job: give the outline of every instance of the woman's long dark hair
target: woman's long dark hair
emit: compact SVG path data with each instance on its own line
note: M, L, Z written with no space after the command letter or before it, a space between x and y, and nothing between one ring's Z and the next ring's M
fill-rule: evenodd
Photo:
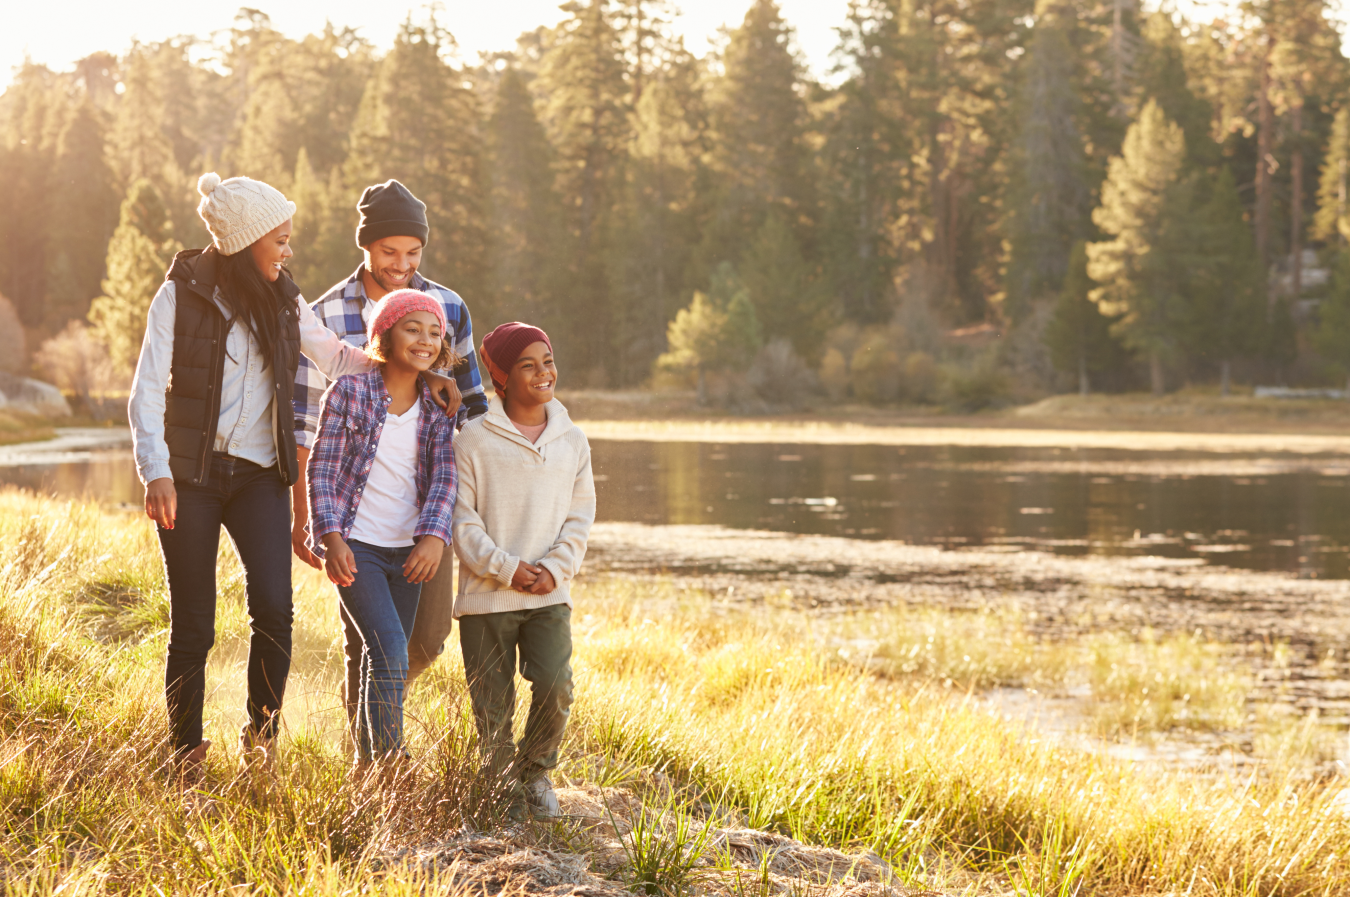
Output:
M263 359L268 363L272 361L277 332L277 314L281 295L276 285L266 280L255 263L252 252L246 248L227 256L222 255L217 280L224 301L231 310L232 318L242 320L250 330L259 344Z

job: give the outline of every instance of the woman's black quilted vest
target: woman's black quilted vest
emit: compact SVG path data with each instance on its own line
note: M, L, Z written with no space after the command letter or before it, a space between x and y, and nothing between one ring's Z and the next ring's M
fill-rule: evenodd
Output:
M205 250L188 250L177 254L166 277L175 284L176 312L170 380L166 395L165 436L170 455L170 467L175 481L199 485L208 474L220 410L220 396L225 359L226 319L212 299L220 256L212 246ZM278 471L287 486L297 480L298 472L293 424L292 396L300 352L298 309L299 290L285 271L276 283L283 300L278 311L278 334L271 366L274 383L273 428Z

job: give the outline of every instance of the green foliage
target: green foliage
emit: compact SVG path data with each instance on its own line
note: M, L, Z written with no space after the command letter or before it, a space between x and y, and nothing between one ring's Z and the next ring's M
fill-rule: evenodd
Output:
M1188 315L1185 285L1193 254L1191 224L1194 182L1184 174L1185 141L1181 128L1169 120L1157 102L1150 99L1127 133L1121 155L1112 159L1093 222L1112 239L1087 245L1088 275L1100 285L1090 295L1103 314L1118 318L1111 328L1127 347L1150 360L1154 368L1154 390L1161 391L1160 362L1178 352L1179 327Z
M1105 316L1090 298L1094 284L1088 276L1086 244L1080 240L1072 249L1063 286L1055 306L1054 315L1047 329L1046 338L1055 367L1078 377L1080 393L1086 394L1090 389L1089 374L1113 367L1119 363L1119 347L1110 334L1111 319Z
M705 372L728 370L743 370L749 366L762 342L759 323L745 289L737 289L728 298L718 299L715 284L713 297L701 292L695 292L689 306L679 311L668 327L667 339L669 348L658 360L658 367L666 370L696 373L701 377Z
M103 295L94 300L89 312L89 318L99 339L107 346L111 360L117 370L128 373L134 370L145 330L149 306L174 255L182 247L171 237L171 226L161 197L149 180L141 179L134 183L122 204L119 223L108 246L107 266L108 276L103 283Z
M1073 83L1073 50L1060 15L1046 16L1034 31L1028 50L1019 102L1019 131L1012 161L1008 231L1011 253L1008 266L1005 313L1013 322L1023 319L1034 301L1057 293L1071 265L1070 251L1088 230L1090 197L1083 140L1075 120L1080 102Z
M1337 111L1329 140L1324 154L1318 193L1318 203L1312 234L1313 238L1343 245L1350 240L1350 159L1350 105Z
M1343 249L1335 253L1332 263L1332 274L1330 288L1326 297L1319 307L1318 323L1313 333L1313 345L1320 354L1331 363L1340 375L1350 381L1350 251Z

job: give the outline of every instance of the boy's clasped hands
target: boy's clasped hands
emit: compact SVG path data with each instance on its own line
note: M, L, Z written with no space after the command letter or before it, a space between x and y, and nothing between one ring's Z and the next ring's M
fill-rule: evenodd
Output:
M511 581L511 588L528 594L541 595L549 594L557 588L554 578L547 568L521 561L518 565Z

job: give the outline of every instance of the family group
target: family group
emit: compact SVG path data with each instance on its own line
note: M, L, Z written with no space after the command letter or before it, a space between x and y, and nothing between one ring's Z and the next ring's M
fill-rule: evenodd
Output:
M207 173L199 179L199 213L213 240L205 249L178 253L151 304L129 404L137 467L163 556L172 612L164 680L176 776L191 783L201 776L210 742L202 738L207 662L215 638L216 562L223 525L243 566L249 627L246 714L240 742L246 766L272 766L292 654L291 554L325 571L337 590L346 666L344 696L359 777L404 761L403 706L406 688L441 653L457 619L469 693L483 757L503 779L513 814L557 815L559 806L547 773L555 766L573 698L570 585L581 565L596 506L588 440L554 396L558 375L551 342L543 330L520 321L501 325L482 339L479 353L494 395L483 390L468 308L455 292L425 278L418 269L429 234L426 206L396 179L366 188L360 199L356 243L365 256L358 270L310 305L286 270L295 205L267 183ZM512 736L516 667L531 685L530 715L518 744ZM452 556L459 559L458 584L452 579Z

